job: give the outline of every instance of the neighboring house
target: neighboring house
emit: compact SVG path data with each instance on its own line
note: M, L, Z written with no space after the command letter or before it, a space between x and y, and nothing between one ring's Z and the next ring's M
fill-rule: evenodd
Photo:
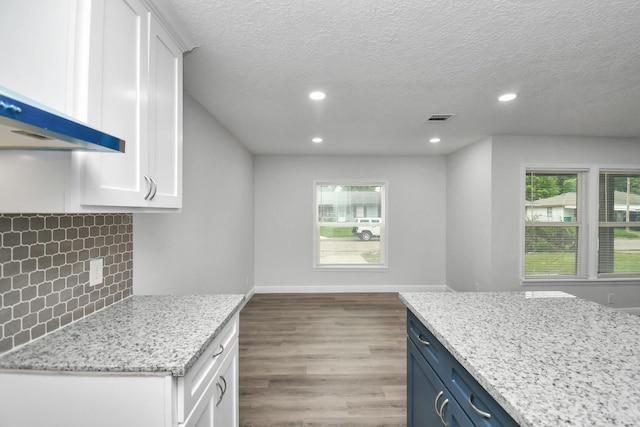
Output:
M356 218L373 217L380 217L381 213L381 203L380 194L372 191L351 191L347 192L333 191L329 191L319 193L318 205L320 222L349 222Z
M534 201L526 201L525 208L527 221L547 222L567 222L576 220L576 192L569 192L555 196ZM614 203L615 221L624 222L627 220L627 212L629 212L630 221L640 221L640 195L616 191L614 194Z

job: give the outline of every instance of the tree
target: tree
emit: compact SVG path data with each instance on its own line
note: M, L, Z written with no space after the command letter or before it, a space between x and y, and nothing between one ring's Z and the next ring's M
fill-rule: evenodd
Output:
M540 174L533 172L528 172L526 178L526 200L533 201L547 198L570 192L576 192L577 184L577 174Z

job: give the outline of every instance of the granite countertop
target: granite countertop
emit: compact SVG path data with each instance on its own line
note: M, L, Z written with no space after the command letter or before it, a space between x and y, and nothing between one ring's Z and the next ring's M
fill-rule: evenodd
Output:
M133 296L106 308L32 342L0 356L0 369L26 370L110 372L141 372L183 376L226 324L241 307L245 295L215 295L169 296Z
M640 426L640 317L617 311L601 305L560 293L536 292L500 293L401 293L400 298L407 306L471 374L522 427L592 426Z

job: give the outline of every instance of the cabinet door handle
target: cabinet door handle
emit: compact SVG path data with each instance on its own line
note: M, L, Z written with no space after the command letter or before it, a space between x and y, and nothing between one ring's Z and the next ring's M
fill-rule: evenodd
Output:
M144 175L144 178L147 183L147 185L149 189L145 197L144 196L144 200L149 200L149 198L153 189L152 181L150 177L146 175Z
M217 357L221 355L224 351L225 349L223 345L221 343L220 346L220 351L213 355L212 354L212 359Z
M441 416L439 411L438 404L439 399L441 398L444 393L444 391L440 391L436 396L434 403L435 410L438 415Z
M473 394L471 393L468 399L468 402L474 411L475 411L483 417L487 419L491 418L491 414L487 412L481 410L474 405L472 401L473 399Z
M444 419L444 412L445 408L449 401L448 399L445 399L442 404L438 413L442 422L444 426L448 427L448 425Z
M419 334L417 338L421 343L427 346L431 345L430 344L430 342L425 339L422 334Z
M150 176L144 174L144 178L147 183L149 190L144 198L144 200L153 200L156 194L157 190L157 184L155 180Z
M152 177L150 177L150 179L152 183L153 187L153 191L149 199L149 200L153 200L155 197L157 190L157 184L154 178Z
M219 382L215 382L217 387L220 391L220 397L216 404L216 408L221 402L222 401L227 389L227 384L225 379L224 376L220 375L220 379L222 380L224 384L224 389L223 387Z
M220 383L218 382L216 382L216 385L218 389L220 392L220 396L217 402L216 403L216 407L220 404L222 400L224 395L224 391Z

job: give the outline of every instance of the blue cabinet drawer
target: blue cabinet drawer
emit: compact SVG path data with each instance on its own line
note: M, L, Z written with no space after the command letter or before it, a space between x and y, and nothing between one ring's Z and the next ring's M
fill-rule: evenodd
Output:
M425 326L421 322L409 309L407 312L407 335L419 351L425 358L436 372L441 376L445 374L450 370L448 364L451 358L450 354Z
M518 425L506 412L472 376L468 371L464 368L455 360L451 360L449 367L449 374L447 378L442 378L451 392L465 412L476 426L493 427L518 427Z
M457 427L473 427L473 424L434 371L424 358L411 339L407 339L407 427L436 427L440 426Z
M407 330L408 342L413 345L408 345L408 349L415 348L423 357L437 375L440 381L474 426L489 427L515 427L519 426L507 413L435 337L409 309L407 315Z

